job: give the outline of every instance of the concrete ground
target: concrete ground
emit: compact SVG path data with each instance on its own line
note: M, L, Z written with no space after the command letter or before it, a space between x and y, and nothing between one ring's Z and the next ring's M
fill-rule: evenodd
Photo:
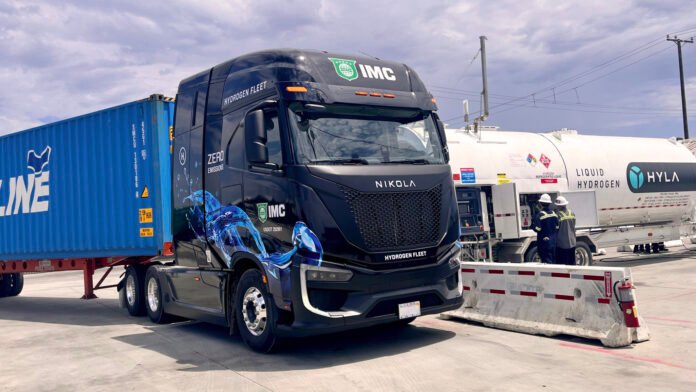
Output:
M464 322L443 320L435 316L421 317L410 326L401 328L378 328L295 341L285 345L279 353L268 355L257 354L247 349L238 337L228 337L225 329L196 322L183 322L163 326L151 324L146 318L131 318L119 305L114 289L98 292L99 300L81 301L81 273L68 272L26 276L25 291L18 297L0 299L0 391L146 390L317 391L438 391L611 390L696 391L696 252L677 247L665 255L609 254L598 265L631 266L638 289L639 310L648 323L652 337L650 341L621 349L604 349L597 342L573 338L548 338L498 330Z

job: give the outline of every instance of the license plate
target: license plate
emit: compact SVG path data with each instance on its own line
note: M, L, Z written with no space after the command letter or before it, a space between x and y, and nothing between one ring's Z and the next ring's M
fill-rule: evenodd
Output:
M413 301L415 302L404 303L398 305L398 310L399 318L402 319L421 316L420 301Z

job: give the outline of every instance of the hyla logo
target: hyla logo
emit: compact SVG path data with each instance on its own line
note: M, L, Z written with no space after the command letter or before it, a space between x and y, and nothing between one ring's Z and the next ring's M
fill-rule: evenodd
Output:
M637 166L631 166L629 170L629 180L630 184L633 189L640 189L644 184L645 177L641 169Z

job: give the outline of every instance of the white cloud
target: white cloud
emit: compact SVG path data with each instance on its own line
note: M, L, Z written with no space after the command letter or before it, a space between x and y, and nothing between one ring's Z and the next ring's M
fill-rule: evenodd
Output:
M478 35L488 35L490 92L505 95L523 95L600 63L624 51L686 26L696 27L696 12L687 4L676 1L646 2L625 0L570 2L546 1L523 2L515 1L365 1L338 2L325 0L301 1L242 0L197 2L177 1L142 1L116 2L106 0L85 2L73 1L50 3L35 1L4 2L0 7L0 108L0 134L39 124L42 120L64 118L133 100L155 92L173 95L180 79L238 55L263 48L294 47L365 53L406 63L414 67L429 86L452 86L465 90L480 90L479 64L467 65L478 47ZM646 99L653 99L640 85L645 80L660 86L661 70L639 68L633 79L607 78L618 82L603 90L603 83L595 83L580 91L584 102L617 102L629 96L633 101L639 92ZM590 129L601 129L595 119L575 113L550 111L543 116L532 110L513 110L495 120L511 129L553 128L572 121ZM459 98L453 99L441 99L442 117L452 117L460 113ZM664 64L644 62L654 68ZM692 54L686 59L696 63Z

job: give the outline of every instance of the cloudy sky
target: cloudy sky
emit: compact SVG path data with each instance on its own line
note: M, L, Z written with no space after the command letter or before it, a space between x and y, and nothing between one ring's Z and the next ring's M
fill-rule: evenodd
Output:
M683 135L676 45L665 41L665 34L679 33L684 39L696 34L696 10L692 2L680 0L632 1L626 0L540 1L425 1L421 0L381 1L373 0L331 1L327 0L127 1L104 0L48 2L0 0L0 135L145 97L156 92L174 96L179 80L237 55L265 48L294 47L365 54L406 63L414 67L438 99L441 117L452 126L463 126L462 99L469 99L472 114L478 111L481 86L479 56L476 60L480 34L487 36L491 116L487 123L511 130L546 131L564 127L578 129L581 133L669 137ZM692 136L696 130L696 44L683 47Z

